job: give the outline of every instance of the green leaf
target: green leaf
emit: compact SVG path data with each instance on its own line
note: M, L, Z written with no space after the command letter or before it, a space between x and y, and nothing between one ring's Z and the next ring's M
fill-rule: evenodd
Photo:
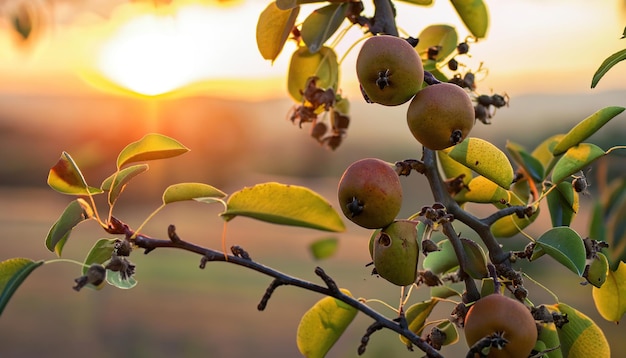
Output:
M47 180L48 185L53 189L63 194L76 195L92 195L102 193L101 189L88 186L82 173L70 155L66 152L62 152L61 156L57 163L50 169Z
M227 202L227 210L221 214L227 222L237 216L244 216L271 223L285 225L305 227L326 231L341 232L345 230L345 226L339 215L327 200L313 191L305 187L270 182L245 188L232 194Z
M603 76L614 66L618 63L625 59L626 59L626 48L613 54L605 59L593 75L591 84L591 88L595 88L598 83Z
M128 277L124 279L121 276L120 272L116 271L106 270L106 281L111 285L118 288L123 289L130 289L136 286L138 281L133 277Z
M302 317L297 330L297 345L299 350L302 355L308 358L320 358L325 357L327 353L341 336L353 320L358 312L357 309L347 304L332 297L324 297L312 306ZM340 289L343 293L351 296L350 292L345 289Z
M552 310L556 310L562 314L567 314L568 323L557 329L563 355L563 357L569 357L573 358L580 357L611 357L609 344L601 329L588 316L564 303L560 302L558 304L546 307Z
M562 226L569 226L579 209L579 194L573 188L571 183L565 181L558 184L556 189L552 190L547 197L547 201L553 227Z
M82 275L86 274L89 266L95 263L102 264L111 259L112 254L115 247L115 243L119 240L117 239L102 238L97 241L92 247L88 253L84 261L84 265L82 269Z
M543 234L537 239L536 244L544 253L550 256L567 268L580 276L583 274L586 263L586 252L583 241L577 232L566 226L551 228Z
M56 253L60 257L64 246L72 231L75 226L84 221L93 217L94 213L90 205L83 198L79 198L67 204L68 205L60 216L50 229L47 235L45 244L48 249L49 250Z
M264 59L274 61L281 52L294 26L297 17L299 13L300 7L296 6L287 10L282 10L277 6L276 2L271 2L260 15L256 27L256 40L258 49Z
M428 300L416 303L407 308L405 314L406 321L410 330L416 334L420 336L425 324L426 320L429 316L437 304L441 299L434 297ZM403 336L399 336L400 339L405 345L411 343Z
M626 264L621 261L615 271L609 270L606 280L600 288L593 287L592 295L597 309L601 316L608 321L619 322L626 311Z
M130 163L137 162L169 158L184 154L190 150L177 141L169 137L159 134L153 133L149 133L139 140L128 145L119 154L117 160L117 168L119 169L123 166Z
M504 153L494 145L487 141L479 138L471 137L449 149L448 155L453 159L473 170L477 173L491 180L505 189L509 189L514 179L514 171L508 159Z
M562 157L558 160L553 169L552 176L552 183L557 184L588 166L594 161L607 153L595 144L587 143L582 143L574 147L569 148Z
M570 148L577 145L582 142L593 134L603 126L610 120L624 111L626 108L614 106L612 107L607 107L597 111L583 120L570 130L560 141L554 148L553 151L554 156L557 156L566 152Z
M0 262L0 317L4 309L8 303L12 296L22 283L33 271L44 263L44 261L36 261L36 262L26 258L13 258Z
M125 168L117 172L105 179L101 185L101 189L105 191L109 191L108 200L109 204L114 204L121 193L130 180L136 176L148 170L148 164L140 164Z
M485 4L482 0L451 0L452 4L469 31L478 39L483 38L486 36L489 25L489 17L488 10Z
M437 24L435 25L431 25L423 29L419 35L418 34L419 41L416 47L416 50L420 55L423 60L428 60L427 52L429 48L437 46L440 48L438 53L435 58L435 62L443 61L455 51L459 42L457 32L455 28L449 25L441 24Z
M331 4L315 10L304 20L301 30L301 37L311 53L317 52L322 46L338 29L345 19L349 5L348 3L339 3L337 4Z
M201 183L179 183L167 187L162 196L163 204L169 204L174 202L192 200L197 200L206 198L213 199L219 199L223 198L227 195L220 190L210 185Z
M314 258L318 260L329 258L335 254L338 248L338 239L335 237L329 237L327 238L319 239L310 244L309 248Z
M486 265L486 257L484 252L480 246L474 241L464 238L460 238L462 245L464 251L467 258L467 265L465 269L467 274L469 274L472 278L477 279L481 279L488 276L488 271Z
M329 88L337 89L339 77L339 67L336 54L331 48L323 46L318 52L313 53L309 51L307 47L303 46L297 49L292 55L289 67L287 81L288 92L296 102L302 102L303 99L302 94L310 77L314 76L318 77L317 86L324 89Z
M542 163L538 159L534 157L526 151L524 147L516 143L507 140L506 148L508 152L511 157L517 164L523 168L526 173L535 181L540 183L544 178L544 168Z

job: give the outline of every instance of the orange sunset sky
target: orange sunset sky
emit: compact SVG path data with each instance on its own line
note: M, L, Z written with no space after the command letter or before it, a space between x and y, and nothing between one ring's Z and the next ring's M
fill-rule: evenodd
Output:
M168 5L155 5L151 2L106 1L94 0L75 2L56 0L53 6L40 14L44 30L35 32L31 43L19 44L9 31L0 31L0 92L87 93L94 90L87 83L96 85L97 90L111 90L118 85L135 92L152 95L195 84L186 93L203 95L210 94L254 100L285 96L285 77L290 55L296 44L289 42L274 64L262 59L255 45L256 20L268 1L230 1L227 6L216 0L174 0ZM491 27L486 40L472 46L472 57L465 60L469 69L477 69L481 60L488 71L483 74L481 87L512 93L539 92L589 92L591 77L604 58L626 46L626 40L619 40L626 23L625 6L621 0L582 1L578 0L520 0L516 1L486 1L491 13ZM467 33L449 1L438 0L428 8L398 2L398 23L406 33L417 35L426 24L444 23L456 26L462 39ZM340 57L346 54L342 75L343 91L350 95L356 95L355 75L350 65L356 57L356 50L346 53L352 43L364 35L354 26L336 48ZM626 64L618 64L601 82L597 90L623 89ZM301 19L314 8L316 4L304 6L300 14ZM6 29L9 24L5 22L0 25ZM41 0L30 3L45 3Z

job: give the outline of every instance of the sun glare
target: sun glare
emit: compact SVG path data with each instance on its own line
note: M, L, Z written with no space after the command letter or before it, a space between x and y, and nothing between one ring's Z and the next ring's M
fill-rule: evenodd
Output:
M197 4L189 4L182 6L172 7L165 13L160 10L136 14L122 24L101 47L97 63L98 70L108 79L118 85L133 92L149 96L154 96L171 92L199 81L252 77L258 77L259 73L264 73L263 68L267 69L255 46L250 46L254 41L254 27L260 10L255 6L205 6ZM258 58L259 67L255 65L254 58Z

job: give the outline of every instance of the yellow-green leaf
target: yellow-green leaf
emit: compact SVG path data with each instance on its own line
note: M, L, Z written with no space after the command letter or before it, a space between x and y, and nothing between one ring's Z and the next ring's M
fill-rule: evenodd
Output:
M552 183L557 184L588 166L594 161L607 153L596 145L589 143L581 143L576 146L569 148L562 157L558 160L553 169L552 176Z
M594 287L592 293L596 308L602 317L608 321L619 322L626 311L626 263L620 261L616 270L614 271L609 270L606 280L600 288Z
M139 140L128 145L119 154L117 160L117 168L119 169L123 166L130 163L144 161L169 158L184 154L190 150L177 141L169 137L155 133L149 133Z
M288 10L281 10L276 4L276 2L271 2L260 15L257 23L256 32L256 40L258 49L264 59L274 61L278 56L282 50L292 30L301 7L296 6Z
M557 329L562 351L564 357L573 358L602 357L611 357L609 344L602 330L588 316L564 303L560 302L558 304L546 307L551 310L555 310L563 314L567 314L568 323Z
M605 59L593 75L591 84L591 88L595 88L595 87L603 76L615 65L620 62L626 59L626 48L611 55Z
M509 192L490 180L482 176L477 176L469 182L467 190L463 190L459 194L455 196L455 200L461 203L465 202L486 203L492 203L499 202L502 200L509 201L510 196Z
M68 204L68 205L60 216L50 229L45 242L46 247L51 251L56 253L59 256L61 256L63 248L73 229L76 226L80 223L94 216L93 208L82 198L78 198Z
M438 158L445 176L448 179L456 178L460 175L463 175L463 183L468 184L472 179L472 170L451 158L449 156L445 151L437 151Z
M347 304L332 297L324 297L312 306L302 317L297 330L297 345L300 352L304 357L311 358L320 358L325 357L328 352L341 336L358 313L357 309ZM351 296L350 292L345 289L340 289L343 293Z
M527 152L524 147L516 143L507 140L506 148L509 154L512 158L519 166L523 168L526 173L536 182L541 182L545 177L545 173L543 165L539 160Z
M102 264L111 259L112 254L116 243L119 239L102 238L97 241L92 247L85 258L84 263L82 270L82 274L85 275L92 264Z
M456 29L450 25L440 24L436 24L425 27L418 36L419 41L415 49L419 53L423 60L429 59L427 54L430 47L440 47L436 57L434 58L436 62L444 60L456 50L458 43L458 37Z
M486 36L489 25L489 14L485 3L481 0L451 0L452 4L469 31L477 38L483 38Z
M550 172L557 160L553 154L553 149L564 136L564 134L558 134L550 137L545 140L541 143L532 151L531 155L539 161L542 165L544 169L544 173L546 174Z
M504 217L496 221L491 227L492 234L495 236L504 238L513 236L531 224L539 215L540 208L537 206L533 214L529 217L524 216L522 219L515 214ZM498 208L501 209L509 205L514 206L521 206L527 204L512 192L510 192L510 198L509 202L504 204L496 202L492 203Z
M433 1L434 0L400 0L400 1L417 5L428 6L428 5L432 5Z
M292 98L297 102L303 102L302 93L310 77L314 76L318 76L317 86L324 89L329 88L337 89L339 77L339 66L337 61L337 57L333 49L324 46L317 52L313 53L309 51L307 47L302 46L293 53L291 58L288 73L287 82L288 91Z
M331 4L315 10L309 14L302 24L301 33L302 39L307 46L310 52L317 52L322 46L338 29L345 19L349 4L345 3L339 3L337 4Z
M47 180L48 185L53 189L63 194L76 195L90 195L102 193L102 190L98 188L88 186L82 173L70 155L66 152L62 152L61 156L57 163L50 169Z
M443 346L454 344L458 342L459 338L458 331L455 324L449 320L444 320L435 326L444 334L445 338L441 343L442 347Z
M109 204L113 204L115 202L130 180L136 176L148 170L148 164L140 164L125 168L117 172L105 179L101 185L101 189L105 191L109 191L108 200Z
M586 265L586 252L584 244L578 233L569 227L565 226L551 228L540 236L536 241L536 246L567 268L581 277L583 273Z
M509 190L514 178L514 172L510 162L505 154L494 145L487 141L479 138L470 137L450 149L448 153L450 157L504 188Z
M416 334L420 335L424 327L426 320L429 316L437 304L441 299L434 297L431 299L413 304L408 308L406 309L405 316L409 329ZM403 336L399 336L400 340L405 344L407 344L410 342Z
M340 216L327 200L315 192L305 187L271 182L256 185L252 187L247 187L231 195L227 202L227 210L221 214L226 221L238 216L244 216L271 223L285 225L305 227L326 231L341 232L345 230L345 226Z
M622 107L613 106L611 107L607 107L599 110L583 120L570 130L559 142L554 148L553 151L554 156L557 156L566 152L570 148L577 145L592 135L610 120L624 111L626 108Z
M0 262L0 316L12 296L22 283L33 271L44 263L43 261L35 261L25 258L13 258Z
M310 244L309 248L313 256L317 260L325 259L334 255L338 248L339 240L335 237L330 237L326 238L322 238L315 241Z
M227 195L220 190L210 185L201 183L179 183L167 187L162 196L163 204L167 204L180 201L195 200L203 198L208 198L219 199L223 198Z

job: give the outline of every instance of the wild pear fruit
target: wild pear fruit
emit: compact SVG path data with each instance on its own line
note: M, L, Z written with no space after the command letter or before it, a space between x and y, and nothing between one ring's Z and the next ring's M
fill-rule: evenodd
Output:
M374 241L373 250L373 258L376 271L383 278L392 283L399 286L404 286L413 284L417 277L417 269L419 254L419 247L417 239L416 221L401 220L397 220L379 232Z

